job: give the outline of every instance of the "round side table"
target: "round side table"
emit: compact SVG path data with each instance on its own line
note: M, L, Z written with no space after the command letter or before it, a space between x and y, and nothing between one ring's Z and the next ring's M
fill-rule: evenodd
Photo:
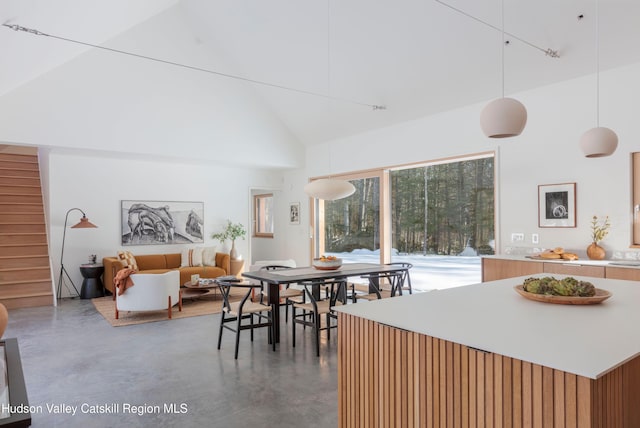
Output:
M105 295L103 283L100 278L104 271L104 268L102 264L82 264L80 267L80 271L84 279L83 280L80 294L80 298L84 299L102 297Z

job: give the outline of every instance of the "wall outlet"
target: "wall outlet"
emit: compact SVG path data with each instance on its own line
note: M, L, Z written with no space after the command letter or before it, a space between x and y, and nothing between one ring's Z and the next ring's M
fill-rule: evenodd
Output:
M535 233L534 232L531 236L532 245L533 244L538 244L539 242L539 234Z
M511 242L524 242L525 237L524 234L525 233L512 233L511 236Z

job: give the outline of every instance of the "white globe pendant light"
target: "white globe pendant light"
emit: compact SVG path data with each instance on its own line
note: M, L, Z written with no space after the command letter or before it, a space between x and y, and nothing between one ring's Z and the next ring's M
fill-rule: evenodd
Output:
M504 96L504 49L505 43L504 20L504 0L502 2L502 42L501 59L502 81L502 98L496 99L487 104L482 111L480 117L480 123L482 130L487 137L494 138L506 138L520 135L524 129L527 121L527 111L523 104L517 100L510 98Z
M313 198L325 200L335 200L344 198L354 193L356 189L353 184L348 181L338 179L326 178L312 181L304 186L304 192Z
M617 148L618 144L618 136L614 131L606 127L599 127L599 66L599 2L596 0L596 61L597 65L596 80L596 117L597 127L591 129L585 132L581 137L579 141L579 145L586 158L593 158L609 156L613 154Z
M618 145L618 137L614 131L605 127L596 127L585 132L580 139L579 144L586 157L591 158L608 156L614 153Z
M506 138L516 136L521 134L527 122L527 113L526 109L522 103L512 98L505 97L493 100L485 106L481 113L480 118L481 128L486 136L492 138Z

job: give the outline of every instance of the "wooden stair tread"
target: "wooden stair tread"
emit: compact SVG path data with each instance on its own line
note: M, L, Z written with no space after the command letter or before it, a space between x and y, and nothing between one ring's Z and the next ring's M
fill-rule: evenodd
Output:
M0 225L44 225L44 222L0 222Z
M17 235L23 236L42 235L46 235L46 233L44 232L0 232L0 236L4 236Z
M52 296L54 292L50 291L46 292L42 291L44 292L24 292L12 294L6 293L0 293L0 300L7 299L17 299L22 298L35 297Z
M0 156L0 161L16 162L33 163L37 163L37 154L27 154L7 153L3 152Z
M33 155L22 155L4 156L0 155L0 162L16 163L33 164L38 164L37 156Z
M21 255L1 256L0 255L0 259L11 259L24 258L43 257L48 257L48 254L46 253L41 253L41 254Z
M0 294L1 292L2 286L20 284L29 284L47 282L51 282L51 278L46 277L48 278L35 279L23 280L18 280L0 281Z
M0 205L42 205L42 203L34 202L1 202L0 200Z
M24 243L4 244L0 244L0 247L27 247L38 246L47 245L47 243L45 242L43 243Z
M34 164L38 164L37 156L33 155L19 155L5 156L4 153L0 155L0 163L5 162L15 163Z
M39 196L42 194L40 193L35 194L33 193L16 193L6 192L2 189L0 189L0 195L7 196ZM40 187L38 186L4 186L7 187Z
M38 167L37 162L27 162L19 160L4 160L0 159L0 170L21 170L34 171L38 171ZM17 166L10 166L2 165L3 163L20 164L21 166L19 169ZM23 165L28 167L21 167Z
M36 266L25 268L18 267L14 268L0 268L0 272L10 272L23 271L42 270L44 269L49 270L49 266L48 265L46 265L41 266Z
M41 187L36 184L5 184L6 187L34 187L39 189ZM1 174L0 177L2 177ZM23 178L25 177L20 177Z

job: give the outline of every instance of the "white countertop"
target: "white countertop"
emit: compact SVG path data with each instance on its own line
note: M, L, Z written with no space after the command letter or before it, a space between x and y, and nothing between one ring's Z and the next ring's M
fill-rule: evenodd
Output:
M640 354L640 282L581 277L574 278L591 281L596 287L611 291L612 297L598 305L560 305L531 301L519 295L512 287L522 283L524 278L550 276L549 274L539 274L398 297L370 302L362 302L341 307L336 310L394 327L423 334L590 378L595 379ZM567 276L554 274L557 279Z

